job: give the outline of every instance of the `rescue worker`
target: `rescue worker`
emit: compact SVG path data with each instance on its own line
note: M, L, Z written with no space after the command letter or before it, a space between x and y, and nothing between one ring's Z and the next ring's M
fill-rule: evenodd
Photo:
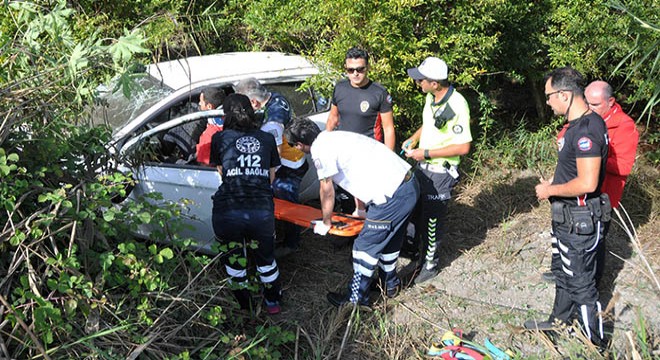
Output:
M601 242L604 225L609 219L611 209L607 195L601 195L600 185L605 174L608 146L607 130L603 119L590 109L583 95L582 75L571 67L557 68L547 75L544 88L547 103L556 115L564 116L568 120L557 136L558 160L552 181L541 179L535 189L538 200L549 199L551 203L553 240L552 272L556 276L554 305L548 321L529 320L524 323L524 328L544 331L553 330L559 323L570 324L573 318L577 318L587 338L597 345L603 345L602 309L595 281L597 249Z
M451 198L452 189L459 181L458 167L461 156L469 152L472 139L470 129L470 115L467 101L448 81L448 67L444 61L436 57L428 57L418 67L407 70L408 74L427 95L422 115L422 126L409 138L403 142L402 147L406 156L417 161L418 173L421 193L419 204L414 216L415 229L422 243L423 257L420 271L413 282L418 284L430 280L438 274L439 248L444 229L448 203ZM419 246L411 237L401 250L410 253L412 258Z
M258 245L254 254L256 259L257 271L263 286L263 293L266 310L269 314L276 314L280 312L281 289L279 279L279 271L274 255L274 207L271 183L274 179L276 167L281 164L273 136L261 130L249 100L246 96L238 94L229 94L222 105L225 112L224 130L213 135L211 145L210 162L216 165L223 181L213 196L212 222L216 240L227 248L222 261L229 276L233 292L241 308L247 310L251 309L252 305L251 295L248 289L248 278L245 261L237 261L237 258L247 258L247 241L256 241Z
M414 178L411 166L380 142L360 134L344 131L321 131L315 123L308 119L296 119L285 131L285 136L292 145L304 152L311 154L320 182L320 197L323 219L315 224L314 232L324 236L330 229L335 200L334 184L341 186L354 196L364 200L367 205L366 219L362 230L354 242L352 252L353 276L346 293L329 292L327 296L330 303L336 306L348 303L368 305L371 277L379 266L379 276L387 296L392 297L396 296L400 288L400 281L396 272L396 264L407 220L414 207L419 195L419 187Z
M250 100L254 110L263 113L262 130L271 133L275 138L282 166L277 170L275 179L272 186L275 197L295 203L299 203L299 190L302 179L309 167L302 152L289 146L283 135L285 126L292 120L292 110L290 104L284 96L275 92L270 92L255 78L247 78L240 81L236 86L236 92L246 95ZM283 245L275 250L276 257L281 258L299 250L300 244L300 227L285 221L282 225L284 229Z

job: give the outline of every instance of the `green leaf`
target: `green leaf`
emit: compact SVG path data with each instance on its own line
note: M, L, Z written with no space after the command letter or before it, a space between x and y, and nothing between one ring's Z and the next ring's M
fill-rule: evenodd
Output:
M169 248L165 248L160 251L160 255L169 260L173 258L174 256L174 255L173 251Z
M26 234L22 232L18 232L10 238L10 243L12 246L16 246L20 243L26 239Z
M145 224L149 224L151 221L152 217L150 213L148 212L143 212L139 214L138 213L138 218L141 222Z
M135 53L148 53L149 51L141 45L146 41L139 30L135 30L130 33L126 31L124 36L122 36L113 44L108 49L115 64L118 65L129 61Z
M106 222L110 222L110 221L114 220L115 216L115 212L110 210L103 212L103 218Z

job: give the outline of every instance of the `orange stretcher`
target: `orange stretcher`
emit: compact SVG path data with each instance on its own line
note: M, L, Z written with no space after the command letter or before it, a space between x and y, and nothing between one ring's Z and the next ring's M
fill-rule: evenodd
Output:
M314 228L314 221L322 221L322 210L309 206L290 202L285 200L274 198L274 214L276 219L286 221L303 227L310 228ZM363 225L364 219L341 213L334 213L332 217L332 226L328 234L346 237L358 235L362 229Z

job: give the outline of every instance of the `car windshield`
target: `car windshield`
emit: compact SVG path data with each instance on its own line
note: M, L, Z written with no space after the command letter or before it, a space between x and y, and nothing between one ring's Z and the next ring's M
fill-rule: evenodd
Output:
M118 80L113 80L107 85L102 85L97 88L99 94L94 109L94 113L92 117L94 125L98 125L107 124L115 132L147 109L173 92L174 90L166 86L156 79L148 75L144 75L134 80L134 85L128 98L120 90L113 92Z

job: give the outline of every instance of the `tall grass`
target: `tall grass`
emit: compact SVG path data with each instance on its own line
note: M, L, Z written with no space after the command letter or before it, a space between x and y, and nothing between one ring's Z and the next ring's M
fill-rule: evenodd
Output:
M550 175L548 170L556 161L557 148L556 143L556 135L563 120L559 119L535 131L529 130L529 125L523 117L515 129L511 130L503 129L491 135L484 134L482 139L476 144L474 154L468 159L469 167L473 175L486 172L495 169L522 170L531 169L546 178Z

